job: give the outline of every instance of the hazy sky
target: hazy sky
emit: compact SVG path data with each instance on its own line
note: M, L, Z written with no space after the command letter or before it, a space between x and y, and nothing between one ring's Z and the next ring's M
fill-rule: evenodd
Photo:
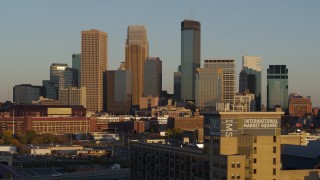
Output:
M201 66L204 59L213 58L235 58L237 65L237 82L241 66L241 55L262 56L263 80L262 87L264 104L266 97L266 70L270 64L282 64L287 65L289 72L289 91L311 96L314 106L320 106L320 86L318 82L318 74L320 66L320 1L282 0L257 1L253 0L227 1L163 0L159 1L139 0L90 1L74 0L64 1L60 0L50 1L37 0L19 1L0 1L0 101L12 100L12 86L19 84L25 84L42 85L42 80L49 79L49 66L53 63L67 63L71 67L71 57L73 53L80 53L81 47L81 30L99 29L108 33L108 69L112 70L117 68L124 59L124 47L128 25L146 25L149 44L149 56L159 56L163 62L163 88L171 93L173 92L173 73L180 63L181 35L180 24L183 19L194 19L201 22Z

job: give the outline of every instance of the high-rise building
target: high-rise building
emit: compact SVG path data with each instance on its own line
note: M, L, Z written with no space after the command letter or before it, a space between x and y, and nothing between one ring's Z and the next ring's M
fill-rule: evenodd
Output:
M235 73L235 61L231 59L213 59L209 60L205 60L204 67L207 68L222 68L223 78L223 90L222 102L226 104L227 103L229 103L229 105L233 104L234 97L236 84L235 85L236 80Z
M239 92L242 93L246 91L248 89L250 93L255 94L256 108L255 106L256 111L261 111L261 68L261 57L253 56L243 56L242 59L242 71L240 72L239 79Z
M255 95L250 93L245 92L243 93L236 93L234 97L233 109L231 110L234 112L251 112L255 111L256 106L255 103Z
M181 99L181 64L178 68L178 71L176 72L174 72L174 98L176 101L180 101Z
M162 62L159 57L148 57L145 63L144 68L144 91L143 96L147 96L160 97L160 94L162 90Z
M195 83L197 68L200 68L201 41L201 35L200 26L201 28L200 22L192 20L185 20L181 22L181 96L182 100L195 100Z
M81 54L73 54L72 57L72 68L77 69L78 71L78 87L82 86L81 85Z
M20 85L15 85L13 88L13 100L15 103L22 104L32 104L32 100L33 101L39 100L39 96L43 96L43 87L41 86L34 86L30 84L22 84Z
M222 102L223 91L223 72L222 68L198 68L197 70L197 74L195 84L196 84L195 99L195 103L200 112L207 111L214 111L216 108L216 104Z
M67 64L61 63L53 63L50 67L50 82L51 80L54 84L55 83L59 84L60 74L62 71L66 71L65 70L68 66Z
M214 112L204 114L204 149L207 154L209 154L210 175L210 179L260 179L280 179L281 161L280 156L281 158L281 116L284 112Z
M59 83L59 89L61 88L78 87L78 70L73 68L68 68L68 67L64 69L66 70L60 72Z
M135 108L139 107L139 100L142 95L143 95L144 81L144 67L146 59L149 55L149 46L145 26L128 26L127 33L127 37L125 47L125 65L127 70L131 70L132 72L132 104Z
M126 70L120 67L118 70L105 71L104 74L104 91L105 89L104 96L104 111L105 111L111 114L115 114L119 115L130 114L131 107L132 101L132 71L130 70Z
M103 72L107 69L108 53L108 34L105 32L93 29L94 30L82 31L81 36L82 34L81 55L81 87L85 87L86 89L87 110L95 112L98 111L102 111L103 105Z
M311 114L312 114L312 102L310 97L306 97L298 95L294 95L289 98L289 115L292 116L298 116L301 118L306 117Z
M85 107L86 107L86 88L84 87L80 88L76 87L68 87L66 88L60 87L59 94L59 100L62 105L81 105Z
M288 107L288 70L285 65L269 65L269 69L267 71L267 110L269 111L273 111L275 107L275 106L279 106L283 109L289 108Z

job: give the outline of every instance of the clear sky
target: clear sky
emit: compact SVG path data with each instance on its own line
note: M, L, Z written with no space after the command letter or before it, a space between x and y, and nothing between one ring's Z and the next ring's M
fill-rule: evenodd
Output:
M282 64L287 65L289 72L289 91L311 96L314 106L320 106L320 87L318 77L320 65L320 1L316 0L305 1L297 0L277 0L263 1L247 0L235 1L191 0L163 0L159 1L139 0L95 0L91 1L75 0L64 1L60 0L50 1L37 0L19 1L0 1L0 101L12 100L12 86L19 84L26 84L41 85L43 80L49 79L49 66L53 63L67 63L71 67L71 57L73 53L81 53L81 30L99 29L108 33L109 38L108 47L108 69L112 70L117 68L124 59L124 47L128 25L146 25L149 44L149 56L159 56L163 62L163 89L173 92L173 75L181 61L180 56L181 35L180 26L181 21L185 19L194 19L201 22L201 65L203 65L203 60L209 58L235 58L237 65L237 82L241 66L241 55L261 56L263 60L263 80L262 87L264 104L266 97L266 70L270 64Z

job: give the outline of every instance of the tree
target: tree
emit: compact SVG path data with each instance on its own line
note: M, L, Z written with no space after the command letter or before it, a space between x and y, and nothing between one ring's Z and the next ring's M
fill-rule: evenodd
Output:
M29 144L32 143L33 139L34 139L38 136L36 132L37 131L31 130L30 130L26 132L27 143Z
M175 129L168 129L166 132L167 137L170 139L179 139L183 137L183 135L182 130L178 128L179 129L173 128Z
M27 144L27 139L26 134L19 132L17 132L16 136L20 143L23 144Z
M2 132L1 137L1 138L4 142L4 144L9 144L10 143L10 139L12 136L12 131L8 130L6 130Z

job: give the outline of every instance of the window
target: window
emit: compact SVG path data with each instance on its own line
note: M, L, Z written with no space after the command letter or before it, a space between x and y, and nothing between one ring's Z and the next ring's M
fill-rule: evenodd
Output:
M257 174L257 170L255 169L253 169L253 174Z
M276 153L276 147L273 147L273 153Z
M231 179L235 179L235 174L233 173L231 177Z
M257 143L257 137L255 136L253 137L254 143Z
M273 175L276 175L276 170L277 169L273 168Z
M273 163L275 166L276 162L276 158L273 158Z
M253 161L255 162L253 163L257 163L257 159L255 157Z
M237 179L240 179L240 174L238 173L237 175Z
M232 162L232 168L235 168L235 162Z
M257 152L257 147L253 147L253 154L256 154Z
M237 162L237 168L240 168L240 162Z
M277 137L275 136L273 136L273 142L276 142L277 141Z

